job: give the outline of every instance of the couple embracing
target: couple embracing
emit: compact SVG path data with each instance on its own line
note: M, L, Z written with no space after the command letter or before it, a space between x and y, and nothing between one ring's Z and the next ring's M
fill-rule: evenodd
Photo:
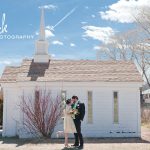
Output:
M77 148L79 149L83 149L84 144L83 137L81 131L81 121L83 121L85 113L85 107L84 103L80 103L80 101L79 101L77 96L72 96L72 99L69 99L65 101L64 118L64 125L65 141L65 147L69 147L68 142L68 134L70 133L74 133L75 141L75 142L72 146Z

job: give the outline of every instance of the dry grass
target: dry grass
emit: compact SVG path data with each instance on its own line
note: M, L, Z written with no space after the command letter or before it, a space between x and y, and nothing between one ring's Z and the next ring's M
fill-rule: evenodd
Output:
M85 139L85 145L84 150L150 150L150 128L142 127L142 138L110 138L92 139ZM63 150L64 145L63 144L64 140L62 139L55 139L49 140L51 139L45 140L47 139L35 140L21 140L14 138L1 138L0 141L0 150L42 150ZM70 143L70 144L74 142L73 141L71 138ZM75 150L72 148L70 148L70 150Z
M141 120L142 124L150 124L150 108L143 107L142 109L141 107Z

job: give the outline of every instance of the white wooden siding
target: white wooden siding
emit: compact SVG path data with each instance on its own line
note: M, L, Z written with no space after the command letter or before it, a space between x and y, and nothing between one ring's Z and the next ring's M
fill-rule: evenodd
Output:
M76 82L72 83L63 83L63 89L62 88L62 83L46 83L38 82L40 83L32 82L28 83L24 83L12 84L3 84L4 94L4 119L3 136L14 136L18 133L20 137L27 137L27 134L23 135L23 132L18 132L21 128L21 123L17 124L14 120L14 116L20 123L22 119L22 115L16 107L20 100L19 95L24 91L26 95L32 94L36 86L38 86L41 88L52 89L52 95L55 96L63 90L67 91L67 98L71 98L73 95L77 95L81 102L85 103L86 111L85 117L82 123L82 131L84 137L140 137L140 94L139 89L140 83L96 83L92 82L88 83L81 83ZM87 92L92 90L93 94L93 123L88 125L87 120ZM118 90L119 102L119 124L113 124L113 92ZM60 121L54 132L53 138L56 136L56 131L63 130L63 125L61 121Z

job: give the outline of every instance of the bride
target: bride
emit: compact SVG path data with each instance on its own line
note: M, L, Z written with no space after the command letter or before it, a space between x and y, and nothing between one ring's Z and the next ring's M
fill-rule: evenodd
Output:
M65 147L69 147L68 142L68 134L71 133L72 133L72 134L77 132L75 126L74 121L73 123L73 119L70 112L71 112L72 108L71 106L72 102L71 104L71 99L69 99L65 101L64 117L64 127L65 141Z

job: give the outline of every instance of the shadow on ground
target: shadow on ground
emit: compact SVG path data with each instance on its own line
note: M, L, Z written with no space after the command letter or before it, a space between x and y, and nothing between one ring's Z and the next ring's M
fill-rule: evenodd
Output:
M77 148L69 147L71 148L63 148L60 150L77 150Z
M0 137L0 143L3 144L16 144L16 148L17 147L27 144L37 144L35 145L40 144L62 144L64 143L64 139L20 139L16 137L10 138L6 138ZM143 138L85 138L84 140L85 144L88 143L92 144L95 143L103 144L120 143L150 143L150 141L142 139ZM61 150L73 150L76 148L64 148ZM74 139L69 139L69 143L74 143Z

